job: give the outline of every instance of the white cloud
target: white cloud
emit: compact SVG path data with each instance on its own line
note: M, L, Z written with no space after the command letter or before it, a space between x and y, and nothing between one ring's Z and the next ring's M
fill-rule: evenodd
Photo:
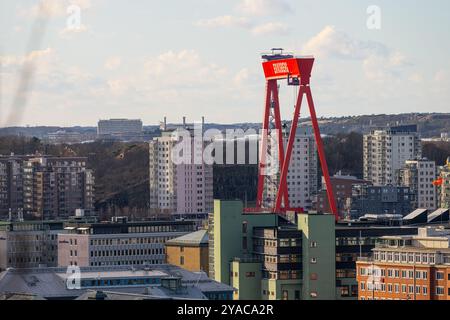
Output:
M246 15L259 16L271 16L279 14L283 14L288 13L292 11L290 4L285 0L241 0L237 7L237 11L241 13Z
M248 68L242 68L234 77L233 82L238 86L240 86L247 82L250 76L250 73Z
M170 50L156 57L149 58L145 63L145 67L146 73L150 76L161 76L161 80L175 83L179 82L183 82L187 85L194 82L207 82L227 74L226 68L222 68L212 63L205 62L195 50L183 50L176 52Z
M26 63L32 62L36 62L39 58L42 58L51 56L54 52L51 48L47 48L47 49L31 51L31 52L25 55L6 55L0 56L0 62L3 67L19 67Z
M105 69L110 70L114 70L120 67L121 63L122 62L120 57L116 56L111 56L113 57L110 57L106 60L104 65Z
M225 16L221 16L209 19L204 19L200 20L195 23L196 26L208 28L227 27L242 27L246 28L250 26L250 23L248 19L244 17L237 17L230 15L223 15Z
M371 80L384 81L391 80L400 76L406 67L411 65L403 54L397 51L392 50L383 44L375 41L363 41L352 37L346 33L337 29L333 26L326 26L323 30L309 40L303 47L301 51L305 54L310 54L324 58L329 57L347 60L357 60L362 61L363 70L367 78Z
M251 30L252 34L257 35L285 35L289 33L289 28L286 24L277 22L269 22L255 27Z
M374 54L379 55L383 55L387 54L388 50L383 44L371 41L363 41L353 38L344 32L336 29L334 26L327 26L315 36L310 39L304 46L302 51L306 54L312 54L318 56L330 56L338 58L351 59L363 59Z

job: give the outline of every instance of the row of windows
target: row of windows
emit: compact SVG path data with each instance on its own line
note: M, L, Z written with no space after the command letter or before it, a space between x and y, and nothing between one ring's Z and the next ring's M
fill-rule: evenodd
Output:
M107 257L112 256L110 257L121 256L125 256L134 255L132 256L141 255L146 255L165 254L165 249L163 248L154 248L152 249L135 249L113 250L94 250L90 252L90 256L93 257ZM71 251L71 257L72 255L72 249ZM76 255L76 250L75 252L75 257Z
M431 264L435 264L435 253L411 253L401 252L403 253L398 252L392 253L394 252L386 252L382 251L380 252L376 251L374 254L374 259L377 261L401 262L418 263Z
M113 286L124 286L137 285L160 284L161 280L157 278L134 278L132 279L118 279L102 280L98 279L92 280L81 280L81 287L92 287Z
M392 278L415 279L424 279L424 280L428 279L428 271L416 271L410 270L388 269L383 269L376 267L372 268L360 268L359 271L360 275L363 276L385 277ZM442 272L436 272L436 276L441 273Z
M112 239L103 239L91 240L90 243L91 246L108 245L124 245L143 244L164 243L169 240L173 238L174 237L160 236L162 237L150 236L149 237L135 238Z
M156 260L158 259L155 259L151 260L135 260L115 261L110 261L92 262L91 261L90 266L118 266L122 265L123 266L140 265L153 264L151 265L158 264L164 264L164 259ZM76 266L76 261L75 264Z
M428 295L428 286L411 285L401 284L403 285L397 284L387 283L375 283L377 284L370 283L360 282L360 291L366 291L364 290L371 291L382 292L402 294L421 294L425 296ZM438 291L437 288L442 288L437 286L436 291L436 295Z

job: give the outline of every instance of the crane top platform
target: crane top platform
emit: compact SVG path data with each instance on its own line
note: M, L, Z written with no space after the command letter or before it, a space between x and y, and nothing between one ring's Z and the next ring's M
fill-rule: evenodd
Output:
M263 62L263 68L266 80L295 79L299 79L300 83L303 85L309 84L313 65L315 60L313 56L309 56L297 57L291 54L285 54L281 51L279 52L274 50L282 50L280 49L272 49L272 54L262 54Z

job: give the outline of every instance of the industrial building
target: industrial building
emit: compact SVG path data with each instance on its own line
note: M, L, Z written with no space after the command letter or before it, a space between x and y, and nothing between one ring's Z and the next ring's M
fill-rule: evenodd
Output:
M175 266L164 264L160 265L149 265L141 267L123 266L67 268L51 268L9 269L0 274L0 297L25 296L29 299L64 300L109 300L142 300L159 299L170 300L174 299L189 300L231 300L233 296L233 287L209 279L204 272L191 272Z
M62 267L73 266L85 267L92 266L116 266L127 265L164 264L166 255L165 248L166 241L195 231L195 222L185 221L162 221L128 222L125 217L112 222L104 223L65 223L64 233L58 234L58 266Z

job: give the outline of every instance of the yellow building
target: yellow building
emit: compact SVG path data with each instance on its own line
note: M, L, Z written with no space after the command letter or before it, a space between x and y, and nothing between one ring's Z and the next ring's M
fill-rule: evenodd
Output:
M176 238L172 239L166 242L166 260L168 264L175 265L187 270L195 272L198 271L203 271L209 274L208 259L208 235L207 230L201 230Z

